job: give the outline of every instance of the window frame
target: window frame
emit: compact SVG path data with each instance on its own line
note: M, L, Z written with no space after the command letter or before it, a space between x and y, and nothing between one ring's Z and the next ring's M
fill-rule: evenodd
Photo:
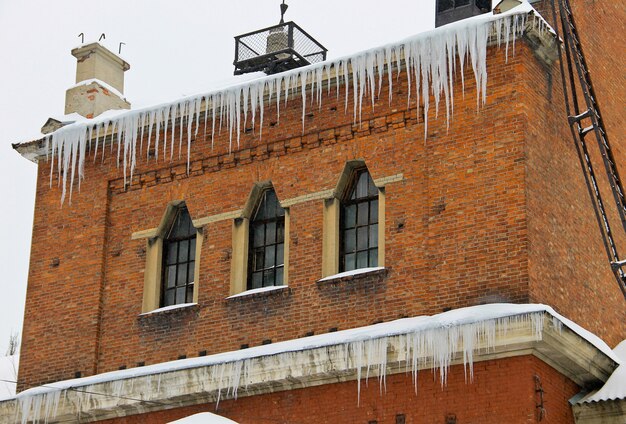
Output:
M378 190L378 267L385 267L385 189L384 185L387 178L376 179L363 160L353 160L346 163L331 197L324 200L323 212L322 268L321 272L322 278L330 277L339 273L340 265L340 219L341 201L345 196L352 182L352 178L355 172L361 169L367 169L374 183Z
M164 238L171 228L176 216L179 207L186 206L183 200L169 202L157 228L141 231L137 233L133 238L146 238L146 259L144 271L144 285L142 305L142 313L150 312L161 308L163 255L164 247ZM203 240L204 239L202 226L195 225L191 211L187 206L193 226L196 230L196 239L194 273L193 295L193 299L191 303L198 303L201 255Z
M350 271L363 268L378 267L378 241L379 237L378 230L379 220L378 211L378 204L380 195L380 191L375 185L367 167L364 167L353 170L349 183L340 202L339 231L339 272ZM367 175L367 195L360 197L358 195L359 185L362 175ZM354 231L354 248L350 252L346 252L347 236L348 231ZM354 225L347 226L347 208L354 206ZM366 228L367 247L359 248L360 234L362 229ZM363 252L367 252L367 266L358 266L357 264L359 255ZM360 223L360 216L362 212L360 206L367 203L367 216L365 224ZM349 254L354 254L354 267L348 269L346 265L347 258ZM371 245L372 234L370 228L376 224L376 246ZM376 202L376 222L371 222L372 208L372 202ZM376 263L372 265L370 253L372 250L376 250ZM370 193L370 188L374 188L377 192L374 194ZM372 187L368 186L371 180ZM354 192L354 198L351 197Z
M288 287L289 281L290 216L290 209L282 205L277 191L272 182L268 180L254 183L250 193L240 216L233 220L232 233L232 247L230 281L230 296L231 296L249 291L248 286L249 253L250 237L250 222L257 207L260 203L263 195L267 190L274 189L279 205L285 210L284 219L284 247L283 270L283 281L282 286Z
M174 217L169 228L163 238L160 297L159 307L165 307L188 303L193 303L193 294L196 274L195 273L197 230L193 225L188 209L183 203L176 208ZM178 220L183 213L188 214L189 225L193 230L193 234L176 236L170 236ZM176 243L176 257L174 262L169 262L169 246ZM169 283L168 270L169 267L174 267L175 282L172 287L168 287ZM181 261L180 252L180 247L186 242L190 243L188 245L186 259ZM181 285L178 279L180 275L179 270L183 265L185 269L184 277L185 283ZM172 304L167 302L167 291L173 291L174 295L174 300ZM184 287L184 301L177 301L178 294L178 290ZM193 244L193 258L190 252ZM189 274L192 273L193 277L190 282ZM191 296L189 296L189 289L191 286Z
M275 191L273 188L267 188L262 193L250 220L249 225L248 261L247 278L247 290L259 288L284 285L285 234L285 217L286 213L285 209L281 206ZM274 215L270 217L258 217L261 208L267 200L268 193L273 193L276 201L276 206L282 210L282 215ZM255 228L263 227L264 239L263 244L255 245ZM259 268L255 267L255 262L257 251L261 249L264 251L263 258L263 268ZM268 267L265 254L269 248L274 250L274 257L273 264ZM267 229L271 224L275 224L273 241L268 243L267 236ZM272 284L266 284L265 275L267 271L272 271L274 280ZM254 274L261 273L261 287L254 287ZM282 261L279 264L278 250L281 243L283 247ZM277 284L276 277L279 269L281 269L282 281ZM278 241L279 225L282 229L282 240Z

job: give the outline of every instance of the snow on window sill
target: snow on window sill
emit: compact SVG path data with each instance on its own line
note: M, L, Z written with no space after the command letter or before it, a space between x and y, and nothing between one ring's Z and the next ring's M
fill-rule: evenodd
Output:
M285 285L279 286L271 286L248 290L228 297L227 296L226 300L233 300L249 298L264 297L282 293L284 292L289 293L289 286Z
M384 267L371 267L367 268L364 268L343 272L323 278L317 281L318 284L328 284L358 280L374 278L378 279L380 281L387 276L389 270Z
M177 311L182 309L186 309L194 307L199 305L196 303L185 303L183 304L177 304L159 308L154 310L139 314L139 317L165 313Z

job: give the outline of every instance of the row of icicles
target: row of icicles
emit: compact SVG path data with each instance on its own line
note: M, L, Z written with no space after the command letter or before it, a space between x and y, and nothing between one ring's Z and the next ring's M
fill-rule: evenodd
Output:
M463 360L466 384L473 380L474 355L492 352L498 339L505 339L510 328L529 330L537 342L543 338L545 316L543 312L533 312L459 325L446 326L410 331L399 335L352 341L312 349L304 353L300 351L287 351L266 358L288 374L287 380L307 376L302 359L303 354L327 367L329 373L350 370L356 373L357 385L356 402L360 404L361 381L367 382L371 374L378 379L381 396L386 390L386 375L389 364L388 354L393 348L398 361L403 362L407 373L411 374L416 396L418 392L418 370L430 368L443 389L446 385L449 369L459 354ZM72 410L75 417L87 412L111 407L111 401L101 405L99 400L109 398L128 399L134 390L142 394L143 401L148 403L154 399L167 398L169 385L160 381L167 369L158 374L146 375L148 384L135 386L134 379L110 381L110 390L103 390L102 383L63 389L51 389L42 393L18 397L18 404L15 422L46 422L57 417L59 408ZM259 373L264 374L272 367L267 361L262 369L255 369L258 358L252 357L233 361L205 365L188 375L189 380L174 384L174 389L186 384L202 393L207 393L207 402L215 401L217 410L222 397L237 399L239 390L245 391L254 384L259 384ZM553 316L551 324L558 332L561 328L561 322ZM392 339L397 337L397 341L393 344Z
M46 155L52 158L51 179L56 169L62 189L61 204L65 201L68 187L70 199L75 182L84 179L84 167L88 149L93 151L94 158L105 155L105 137L109 134L111 155L117 148L117 166L122 167L125 185L132 177L136 164L138 151L142 151L146 134L147 152L153 150L158 161L160 150L163 158L174 159L174 144L178 143L180 153L186 141L188 170L191 151L192 134L197 134L202 124L207 132L209 124L212 144L217 131L225 127L229 135L229 149L239 143L242 127L250 119L254 128L258 117L259 134L262 138L265 103L275 102L279 122L281 105L298 93L302 100L302 124L304 132L307 103L321 105L325 90L329 96L334 83L337 97L345 96L345 113L352 96L354 123L360 122L362 108L368 96L372 106L385 81L388 85L390 103L393 95L394 72L397 79L403 69L408 82L408 103L415 94L418 106L422 101L424 113L424 133L426 138L430 95L434 98L435 110L438 115L441 97L445 102L446 122L449 123L453 108L453 87L458 65L464 89L463 68L470 64L476 81L477 108L486 101L487 74L486 59L488 41L493 37L499 46L505 42L507 58L510 43L523 33L527 22L526 12L484 20L465 20L462 25L455 25L422 34L398 44L365 51L346 58L326 62L267 77L207 94L185 98L173 103L156 107L125 112L114 118L77 123L61 128L45 138ZM533 26L546 26L541 19L533 18ZM186 119L187 138L183 140L183 123ZM177 121L179 128L177 136L175 131Z

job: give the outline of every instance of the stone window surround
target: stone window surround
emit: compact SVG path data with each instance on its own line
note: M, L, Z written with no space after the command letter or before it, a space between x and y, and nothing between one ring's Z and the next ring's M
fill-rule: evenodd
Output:
M144 272L144 284L142 308L142 313L150 312L160 308L163 250L163 242L165 234L171 226L178 209L185 202L182 200L176 200L168 203L166 209L158 227L153 229L133 233L132 240L146 238L146 260ZM201 251L203 239L203 227L197 225L197 221L192 219L193 226L196 228L196 247L194 272L195 278L193 290L193 303L198 303L198 283L200 272L200 265Z
M322 278L332 276L339 273L340 251L340 220L341 200L349 187L355 171L367 167L364 160L352 160L347 162L335 188L332 192L330 196L324 199L322 266ZM398 174L385 178L374 179L368 168L375 185L379 189L378 198L378 267L385 267L385 188L386 184L403 180L403 174Z
M354 160L347 162L335 188L324 190L278 201L286 211L285 220L285 259L284 283L287 287L289 266L289 207L297 204L319 200L324 200L323 235L322 278L338 274L339 252L339 222L340 198L348 183L354 169L365 166L365 160ZM247 287L247 252L249 233L247 224L262 192L273 184L269 181L255 183L243 209L230 211L210 216L191 219L198 232L196 250L196 280L200 279L199 268L204 225L227 220L233 220L233 251L231 263L230 288L229 296L245 292ZM147 239L145 276L144 281L144 296L142 312L149 312L158 308L160 284L160 265L162 253L162 239L158 237L165 231L168 216L183 200L178 200L169 203L159 227L135 232L131 235L133 240ZM373 179L374 183L379 189L379 255L378 266L384 267L385 188L387 184L404 181L403 173ZM194 302L197 302L198 284L194 284Z
M230 296L247 292L248 268L249 242L249 235L250 221L257 205L258 205L264 192L270 189L275 189L271 181L263 181L254 183L245 205L238 216L233 219L231 272L230 275ZM278 201L281 207L285 209L284 226L284 257L283 286L288 286L289 278L289 250L290 245L289 241L290 231L290 210L280 199L277 194Z

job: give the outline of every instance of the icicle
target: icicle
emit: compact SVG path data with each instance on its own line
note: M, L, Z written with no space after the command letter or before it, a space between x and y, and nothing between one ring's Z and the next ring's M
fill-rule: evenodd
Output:
M372 109L381 92L386 71L390 105L393 98L393 69L395 65L397 78L405 70L408 85L407 104L412 105L411 92L415 89L418 120L421 100L424 108L424 133L427 137L430 94L433 98L437 116L441 98L445 101L447 127L454 113L454 77L456 73L456 60L459 61L463 94L465 89L464 70L466 61L470 61L476 82L477 109L486 102L487 75L486 54L489 37L493 36L498 46L505 42L505 55L508 60L510 42L514 52L517 38L524 33L527 21L526 12L513 12L484 19L468 20L465 25L459 25L422 34L398 44L355 54L350 57L306 67L204 95L186 98L174 103L140 111L130 111L112 119L97 120L92 124L76 123L55 131L46 141L46 158L52 158L50 182L56 165L62 192L62 203L69 188L71 198L73 180L78 177L78 187L84 176L84 163L88 148L91 155L91 143L95 141L94 162L101 146L102 162L105 156L105 144L109 134L111 154L117 142L117 166L124 166L123 173L132 179L135 170L137 149L142 152L146 126L148 135L146 157L148 162L152 145L152 130L156 131L154 143L155 161L162 147L163 158L167 155L168 143L170 160L174 159L174 145L177 129L179 140L179 159L182 155L183 127L186 118L187 142L187 170L190 166L192 130L196 138L199 130L202 102L204 101L204 132L206 138L209 113L212 119L211 144L213 148L218 117L220 135L223 124L229 131L229 152L235 139L239 147L242 128L242 113L244 129L248 124L248 113L251 114L252 129L256 127L257 115L259 120L259 136L262 136L265 101L272 102L272 94L276 93L276 115L279 123L281 100L286 106L292 92L300 91L302 103L302 124L304 133L308 91L310 88L310 103L321 109L324 83L329 94L333 77L338 101L343 83L345 99L344 109L346 113L352 93L354 123L361 123L364 97L369 96ZM534 16L531 26L542 31L548 26Z

